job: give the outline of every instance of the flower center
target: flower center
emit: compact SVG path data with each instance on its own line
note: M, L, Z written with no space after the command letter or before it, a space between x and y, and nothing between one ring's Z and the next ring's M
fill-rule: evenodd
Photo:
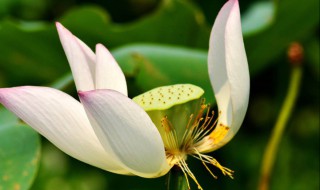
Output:
M215 131L209 136L216 124L217 120L214 120L214 113L209 111L209 105L205 104L205 100L201 98L204 92L201 88L190 84L178 84L156 88L138 96L132 99L137 103L147 112L159 131L163 140L166 152L167 160L170 165L177 165L182 169L188 181L188 176L194 180L198 186L199 189L202 189L196 178L189 168L186 162L187 156L189 155L200 160L213 177L217 178L210 170L207 164L213 165L219 168L223 174L232 177L233 171L220 165L213 157L203 154L204 147L213 143L216 143L225 136L229 128L225 127L220 130Z
M166 152L168 163L173 165L177 165L181 168L185 175L188 180L188 176L193 179L198 186L199 189L203 189L192 172L189 168L186 162L187 156L188 155L200 160L205 167L209 172L215 179L217 178L212 172L208 165L209 164L214 166L220 169L224 175L228 175L229 177L233 178L233 171L219 164L219 162L211 156L203 154L201 149L206 143L210 143L219 142L226 134L228 127L222 128L214 133L214 139L207 135L211 133L217 122L217 120L213 121L214 113L209 114L209 106L202 101L201 105L196 115L191 114L188 123L185 128L185 132L179 145L178 140L176 133L175 128L168 119L169 118L165 117L161 120L162 126L166 131L164 139L167 144L165 144ZM208 139L207 137L212 138Z
M179 84L177 85L165 86L153 89L138 96L132 99L137 103L147 112L155 125L158 129L166 147L168 147L169 142L167 141L166 136L167 131L162 126L162 121L164 117L166 117L174 128L177 138L177 142L180 146L182 139L182 137L185 131L185 127L189 119L190 115L194 113L194 110L197 110L199 106L199 100L204 93L204 92L201 88L194 85L188 84Z

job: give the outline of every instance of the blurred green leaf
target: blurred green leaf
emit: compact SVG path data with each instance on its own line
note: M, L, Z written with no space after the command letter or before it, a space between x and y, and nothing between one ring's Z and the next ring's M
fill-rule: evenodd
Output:
M133 23L120 25L111 23L107 13L102 8L86 6L72 10L62 17L62 22L76 35L93 48L96 43L103 43L107 44L109 48L133 42L141 42L145 41L177 44L191 46L207 46L207 42L209 35L209 31L205 26L202 14L191 4L186 1L164 1L155 12L144 18ZM48 84L69 70L67 61L60 45L55 27L51 24L24 22L17 22L10 20L3 20L0 24L0 50L1 54L6 56L0 56L0 72L3 82L10 86L25 84L39 85Z
M62 90L66 88L68 86L73 82L73 77L71 73L68 73L57 80L50 85L52 88L56 88L57 89Z
M137 44L135 45L129 45L116 49L112 52L124 72L127 76L131 76L135 78L135 83L142 91L146 91L156 87L174 84L189 83L197 85L201 87L205 90L205 97L209 103L214 101L213 92L209 79L207 68L207 52L199 50L191 49L180 47L159 45L143 44Z
M290 43L294 41L302 41L307 39L316 29L319 23L319 0L310 0L306 3L303 3L299 0L274 0L276 6L276 10L273 24L266 29L254 35L247 36L245 39L245 45L247 53L249 63L250 71L254 73L262 70L266 67L271 64L274 59L285 52Z
M0 17L6 14L7 14L8 10L11 5L13 1L11 0L3 0L1 1L0 2Z
M251 5L249 9L242 16L242 31L244 36L246 36L254 34L263 30L268 27L272 23L275 12L275 7L273 2L271 1L266 1L262 2L257 2Z
M311 71L318 80L319 82L320 70L320 57L319 53L320 51L319 44L319 40L317 39L312 39L307 45L306 43L305 49L305 53L307 61L306 63L307 63Z
M58 39L57 33L52 25L48 25L41 23L25 24L27 23L16 23L8 20L0 21L0 51L2 56L0 56L0 73L10 87L19 84L29 84L38 85L46 83L51 83L53 79L58 78L62 74L68 70L68 65L60 43Z
M154 12L134 22L126 24L116 24L111 22L108 14L103 10L97 7L84 7L75 9L70 11L60 19L63 24L82 40L87 41L95 41L94 44L88 44L92 47L97 42L105 43L109 47L113 47L130 43L139 42L143 42L166 43L178 45L183 45L191 47L207 47L208 45L209 33L210 31L205 22L204 16L200 10L192 4L187 1L181 0L163 0Z
M0 107L0 126L7 126L17 124L19 120L19 118L18 118L13 114L5 109L1 107L1 104Z
M4 16L9 15L20 17L24 19L35 19L39 18L44 14L49 3L47 0L1 0L0 3L0 17Z
M2 108L0 108L0 174L0 189L15 189L24 190L28 189L31 185L35 177L38 168L40 156L40 139L38 134L28 126L18 123L18 119L6 110Z
M77 36L92 47L99 42L106 44L110 48L134 42L148 42L167 43L192 47L203 47L207 49L209 34L209 29L205 25L202 13L193 5L185 1L163 1L157 10L146 17L132 23L124 24L115 24L111 22L109 16L103 9L96 7L83 7L74 9L61 18L61 21ZM5 20L0 23L0 51L4 56L0 56L0 71L2 83L6 82L11 86L19 84L30 84L37 85L50 83L56 78L66 73L69 69L54 27L52 25L17 23L9 20ZM308 3L302 4L297 0L283 0L276 3L277 7L273 23L268 27L260 32L245 37L245 42L251 73L256 73L272 63L273 60L285 51L289 43L296 40L302 40L312 32L318 24L319 16L317 13L318 2L315 0L310 0ZM269 2L263 6L270 6ZM246 14L250 15L250 11Z

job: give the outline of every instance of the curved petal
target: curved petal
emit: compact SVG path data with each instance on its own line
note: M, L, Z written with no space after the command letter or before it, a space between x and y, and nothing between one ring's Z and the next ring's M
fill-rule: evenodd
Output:
M95 84L96 89L111 89L120 92L125 95L127 96L127 87L125 77L121 69L109 51L101 44L97 44L96 47L96 54L97 58L96 67L96 77Z
M248 106L250 82L249 75L248 65L242 35L239 5L237 0L229 0L220 11L216 19L211 34L208 61L209 73L212 86L214 90L219 110L219 120L216 128L210 136L215 137L219 134L225 134L223 137L220 135L218 139L215 143L216 149L222 146L232 139L232 137L236 134L242 123ZM227 129L227 133L222 132Z
M91 76L94 77L95 75L95 65L96 67L95 63L96 55L94 53L85 43L75 36L74 35L74 39L75 37L82 50L86 59L88 65L90 70Z
M166 159L164 147L160 134L145 111L131 100L119 92L111 90L94 90L96 91L79 92L80 99L83 104L92 125L99 139L107 152L113 152L113 155L119 159L122 163L124 168L136 175L143 177L157 177L160 175L165 173L169 168Z
M117 160L105 152L94 132L88 120L82 105L76 100L70 96L60 91L51 88L26 86L27 87L4 88L0 90L0 102L8 109L14 113L29 125L45 137L63 151L75 158L92 165L115 173L119 173L123 174L128 172L120 167Z
M78 90L94 90L94 74L95 70L94 59L95 56L91 49L86 45L81 40L77 38L68 30L59 23L57 21L56 25L61 42L71 68L77 89Z

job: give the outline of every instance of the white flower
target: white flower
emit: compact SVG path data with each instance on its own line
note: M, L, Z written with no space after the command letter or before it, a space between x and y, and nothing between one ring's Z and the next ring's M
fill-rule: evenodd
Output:
M171 133L181 133L179 139L185 132L178 132L186 126L171 126L170 118L164 117L157 122L162 124L165 130L161 130L157 124L149 116L150 112L142 104L142 99L138 97L133 101L127 97L127 88L124 75L117 63L107 49L101 44L96 45L95 55L88 46L72 34L59 23L56 24L62 44L71 68L81 103L63 92L47 87L26 86L0 89L0 102L29 125L70 156L97 167L114 173L136 175L143 177L156 177L166 174L174 164L178 165L191 177L196 181L193 175L186 165L185 160L187 155L193 155L205 162L210 163L220 168L224 174L231 175L231 171L223 167L211 157L203 154L214 150L226 144L236 133L241 125L247 109L249 93L249 76L246 56L242 37L238 0L229 0L221 10L216 20L211 33L208 64L211 83L214 90L219 110L219 117L217 127L212 131L206 128L213 125L205 121L205 130L199 130L202 125L200 119L207 105L202 104L195 114L200 114L199 118L189 119L199 124L192 124L193 129L186 129L182 131L195 132L195 135L187 136L185 141L178 139L178 143L187 143L181 146L169 141ZM191 92L196 92L191 99L181 93L186 102L198 99L203 93L202 89L192 85L185 84L169 87L177 90L184 86L188 87ZM181 106L184 102L174 101L170 99L170 107L163 107L159 110L166 110L173 106ZM171 93L168 87L162 87ZM177 137L173 136L173 141L177 141ZM158 96L166 96L161 92Z

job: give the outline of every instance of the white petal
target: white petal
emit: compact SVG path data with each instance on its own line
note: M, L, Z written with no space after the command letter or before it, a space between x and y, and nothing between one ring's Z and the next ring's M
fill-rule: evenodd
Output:
M218 124L215 130L219 130L220 125L227 126L230 128L226 136L219 143L215 149L224 145L236 134L242 123L247 109L249 97L249 90L250 86L248 64L243 41L240 17L239 5L237 0L229 0L220 11L216 19L211 34L208 61L209 73L212 86L214 90L220 114Z
M113 152L114 156L118 158L122 163L124 168L136 175L143 177L156 177L169 169L169 167L166 161L164 146L160 134L145 111L131 100L124 95L116 91L110 90L94 90L96 91L83 92L79 92L80 99L84 106L90 121L99 139L101 140L102 144L108 152Z
M96 85L96 89L111 89L120 92L125 95L127 96L127 87L125 77L121 69L111 54L103 45L97 43L96 48L96 54L97 58L96 67L96 79L95 83Z
M63 151L75 158L92 165L116 173L128 173L127 171L123 170L115 159L105 152L94 132L88 120L82 105L72 97L60 91L50 88L25 86L27 87L4 88L0 90L0 102L8 109L14 113L29 125L45 137Z
M96 55L94 53L85 43L75 36L74 35L74 39L75 37L82 50L86 59L88 65L90 70L91 75L94 79L95 73L95 67L96 67L95 63Z
M95 69L94 60L95 56L91 49L87 46L59 23L57 21L56 25L61 42L71 68L77 89L78 90L94 90L94 75Z

